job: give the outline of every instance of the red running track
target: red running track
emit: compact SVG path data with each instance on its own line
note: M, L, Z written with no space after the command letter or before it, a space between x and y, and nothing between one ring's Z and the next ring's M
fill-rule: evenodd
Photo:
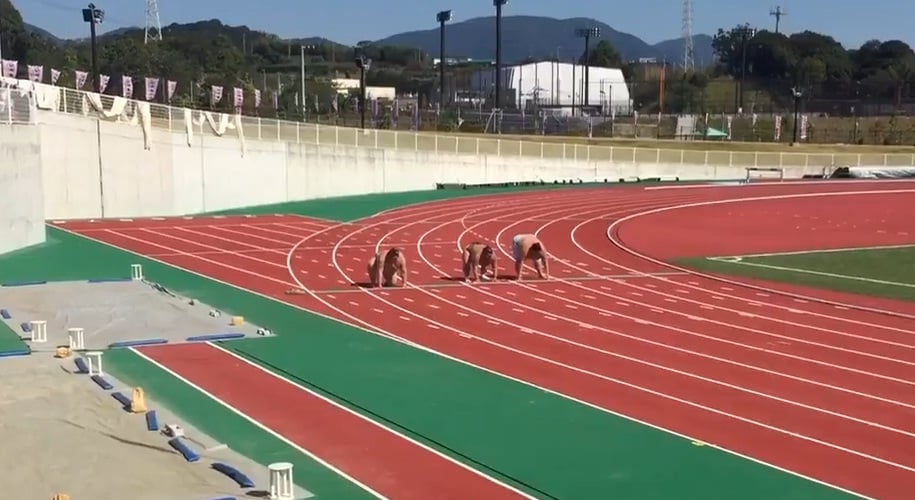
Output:
M659 259L678 254L678 245L706 245L705 250L715 250L714 230L699 232L699 242L690 242L685 218L635 215L682 204L815 193L820 203L806 203L797 211L782 199L776 202L793 231L780 236L771 212L764 221L747 208L758 201L729 203L728 209L742 210L745 225L767 227L759 233L773 252L773 238L790 236L793 250L803 239L811 250L824 242L813 235L841 205L857 203L861 208L846 217L868 217L868 207L895 206L915 191L913 183L786 184L779 185L662 190L572 190L470 198L403 208L350 224L316 228L295 217L211 220L211 225L174 220L109 229L108 223L66 223L70 230L303 307L382 334L400 338L603 409L638 419L860 494L885 498L901 498L915 486L915 315L912 305L869 299L870 310L860 310L861 297L770 283L753 286L692 273L676 273ZM460 247L475 239L498 242L506 263L513 233L538 232L554 256L553 280L467 285L445 279L460 274ZM365 280L364 263L380 244L404 246L411 253L410 288L369 292L351 284ZM703 215L729 224L727 212L705 211ZM864 232L854 246L871 246L876 239ZM759 243L750 231L740 237L748 249ZM290 286L309 290L307 295L283 295ZM868 191L888 191L877 205ZM794 230L799 218L812 229L799 233ZM608 225L623 220L620 224L607 239ZM911 227L894 220L897 233ZM734 248L734 237L717 248Z

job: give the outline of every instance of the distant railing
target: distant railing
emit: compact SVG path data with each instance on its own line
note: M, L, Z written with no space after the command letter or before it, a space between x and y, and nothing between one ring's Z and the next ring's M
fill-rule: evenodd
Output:
M745 167L783 167L882 166L915 166L915 154L766 152L710 151L594 145L440 134L436 133L356 128L297 122L251 116L241 116L241 122L245 138L267 141L281 141L302 144L316 144L378 148L395 150L476 155L496 155L504 157L520 157L550 160L571 160L621 163L703 165ZM184 109L150 102L152 127L177 132L185 132ZM83 91L60 87L61 95L58 112L86 115ZM110 106L112 97L103 95L103 102Z

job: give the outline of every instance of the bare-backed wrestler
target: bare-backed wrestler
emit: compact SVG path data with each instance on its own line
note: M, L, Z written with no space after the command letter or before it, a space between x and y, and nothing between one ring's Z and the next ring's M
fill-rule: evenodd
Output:
M464 249L463 254L463 272L465 280L474 281L485 277L487 269L491 271L491 279L496 280L498 275L496 255L492 247L483 243L477 242L473 242Z
M522 281L523 279L522 273L524 261L529 259L533 264L538 273L539 277L543 279L549 279L549 269L546 251L541 241L534 234L520 234L513 237L512 244L512 254L515 261L515 268L517 276L517 280Z
M407 271L406 260L402 249L398 248L393 248L379 252L370 259L368 266L368 271L371 284L372 287L383 286L394 286L395 277L399 277L400 283L402 287L407 285Z

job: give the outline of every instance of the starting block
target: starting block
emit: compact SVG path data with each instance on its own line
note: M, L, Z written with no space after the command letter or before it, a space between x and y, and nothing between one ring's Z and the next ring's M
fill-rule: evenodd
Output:
M31 333L31 341L35 343L42 343L47 342L47 322L43 320L37 320L35 321L30 321Z
M131 264L131 280L136 281L140 281L144 279L142 265L138 264Z
M179 425L175 424L167 424L162 432L168 437L175 438L184 437L184 432L183 428Z
M130 403L130 408L129 408L132 413L145 413L147 409L145 401L145 396L144 392L142 388L137 387L133 391Z
M231 318L230 325L233 326L239 326L243 324L244 322L244 317L242 316L234 316Z
M95 375L104 376L102 365L102 358L103 352L99 351L93 351L87 352L85 354L88 366L88 375Z
M80 350L85 349L84 342L84 328L68 328L67 333L68 331L69 347L72 350Z

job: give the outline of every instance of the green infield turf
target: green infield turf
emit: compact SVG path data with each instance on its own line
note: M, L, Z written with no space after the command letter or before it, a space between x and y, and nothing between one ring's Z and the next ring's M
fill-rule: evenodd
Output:
M915 301L915 245L901 245L897 246L816 250L812 251L684 259L681 263L706 271L744 276L893 299Z

